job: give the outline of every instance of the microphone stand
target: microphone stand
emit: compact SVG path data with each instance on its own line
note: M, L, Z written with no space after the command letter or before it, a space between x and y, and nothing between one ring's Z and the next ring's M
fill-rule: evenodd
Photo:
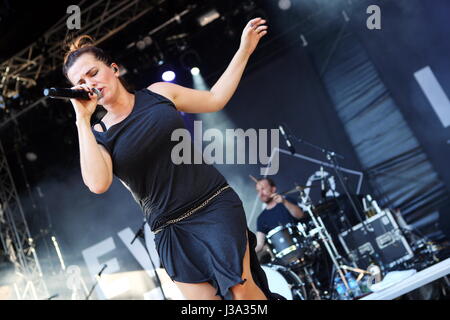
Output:
M367 233L369 232L365 222L361 217L361 215L355 203L352 198L345 182L341 174L338 169L339 167L338 163L336 159L338 157L344 160L343 156L333 151L330 151L299 138L291 134L287 134L291 137L299 142L307 145L326 154L326 157L332 166L335 173L339 180L340 184L341 184L346 195L358 219Z
M98 279L99 279L103 271L106 269L107 265L105 264L102 269L101 269L97 275L96 279L95 277L95 282L91 288L88 294L85 299L85 300L89 300L90 297L98 283Z
M51 300L57 297L59 297L59 294L57 293L52 295L49 297L45 299L47 300Z
M326 154L327 159L332 166L335 173L339 180L340 184L341 184L346 195L352 207L366 234L367 234L371 231L372 233L374 230L372 226L368 227L367 221L363 220L359 210L358 210L354 201L349 192L346 184L343 179L341 174L338 169L339 166L336 158L338 157L344 160L344 157L336 152L325 149L314 144L299 138L291 134L289 134L292 138L299 142L307 145ZM360 253L356 250L357 257L361 259ZM347 224L349 219L346 216ZM352 261L351 257L349 257ZM334 190L333 193L334 196Z
M144 248L148 255L156 277L157 283L159 285L163 298L163 300L168 300L164 292L161 281L158 274L155 266L147 247L145 240L144 227L147 222L145 218L140 228L136 233L134 238L133 239L130 244L132 245L135 240L139 237L143 239L144 241Z

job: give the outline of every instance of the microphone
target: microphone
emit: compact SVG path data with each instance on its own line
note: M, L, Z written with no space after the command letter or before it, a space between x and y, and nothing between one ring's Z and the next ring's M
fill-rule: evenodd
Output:
M107 264L104 264L104 265L98 274L98 277L100 277L103 271L107 268Z
M282 135L285 140L286 144L288 148L291 152L291 154L295 154L295 150L289 138L284 129L283 125L279 125L279 129Z
M43 93L45 97L64 99L69 99L74 98L72 99L90 100L89 94L90 93L82 89L61 88L57 88L51 87L53 88L48 88L44 89ZM96 94L97 94L99 100L101 97L101 93L98 89L94 88L90 89Z

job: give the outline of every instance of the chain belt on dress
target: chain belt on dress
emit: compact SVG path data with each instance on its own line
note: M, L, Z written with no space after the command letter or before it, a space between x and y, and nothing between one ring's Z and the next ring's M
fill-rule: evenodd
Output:
M163 230L166 227L171 224L176 223L190 216L194 213L200 209L204 207L213 199L225 190L231 187L227 185L218 190L212 195L202 203L198 206L181 215L180 217L168 221L154 232L154 234L156 234Z

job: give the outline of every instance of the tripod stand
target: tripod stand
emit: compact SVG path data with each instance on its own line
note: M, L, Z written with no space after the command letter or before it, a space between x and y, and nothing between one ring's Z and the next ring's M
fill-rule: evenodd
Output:
M306 211L310 217L313 224L315 228L309 232L309 236L313 236L316 234L318 234L319 239L323 244L327 251L340 277L345 285L348 290L349 287L345 277L341 269L343 265L341 262L342 258L338 252L331 237L328 232L323 223L322 219L318 216L316 217L312 209L312 202L310 197L304 192L304 188L298 187L300 191L300 195L301 203L302 207L306 208Z

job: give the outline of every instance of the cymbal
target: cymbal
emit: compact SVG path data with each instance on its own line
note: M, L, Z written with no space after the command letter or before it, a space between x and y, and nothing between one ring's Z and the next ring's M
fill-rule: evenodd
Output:
M329 200L315 206L312 210L314 213L322 215L320 214L322 214L334 212L337 210L337 204L335 200Z
M286 192L281 193L281 195L286 195L294 193L299 192L306 189L318 187L316 186L296 186L295 188L290 190Z

